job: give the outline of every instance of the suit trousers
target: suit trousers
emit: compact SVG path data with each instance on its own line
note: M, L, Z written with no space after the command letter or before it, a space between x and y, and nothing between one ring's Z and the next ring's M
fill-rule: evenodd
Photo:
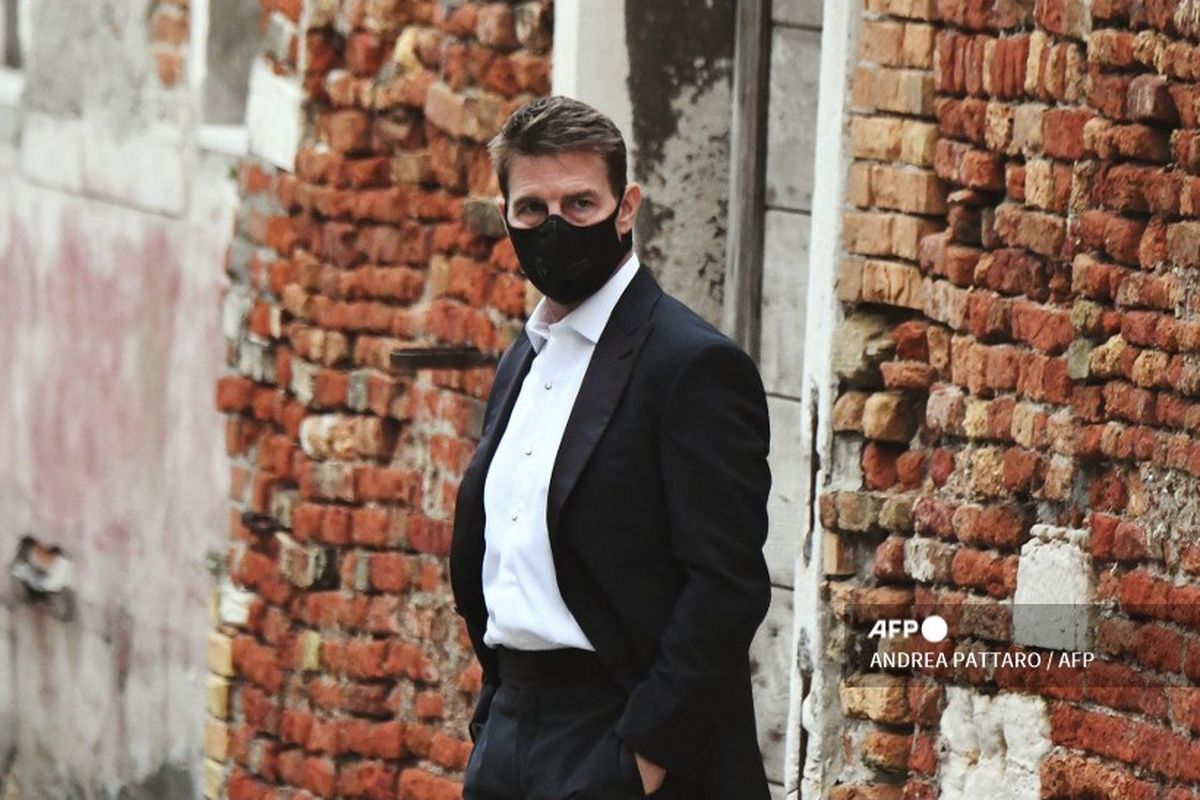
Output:
M463 800L629 800L648 797L658 800L681 800L691 795L668 774L661 788L646 796L632 748L615 733L615 726L629 697L626 689L605 674L597 656L590 651L570 649L532 652L498 650L501 679L465 770Z

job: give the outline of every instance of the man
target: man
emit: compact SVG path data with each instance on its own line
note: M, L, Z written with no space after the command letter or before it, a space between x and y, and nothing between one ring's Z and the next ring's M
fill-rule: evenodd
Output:
M551 96L516 110L489 145L503 195L500 209L522 271L543 295L521 333L501 358L486 408L481 441L463 476L457 498L451 560L453 595L483 669L484 685L469 731L475 746L464 778L464 800L594 800L650 796L683 800L765 800L768 796L752 701L748 648L770 602L769 578L762 551L767 529L769 424L764 389L755 363L739 346L661 288L632 250L632 233L641 198L640 186L626 181L626 148L611 120L580 101Z

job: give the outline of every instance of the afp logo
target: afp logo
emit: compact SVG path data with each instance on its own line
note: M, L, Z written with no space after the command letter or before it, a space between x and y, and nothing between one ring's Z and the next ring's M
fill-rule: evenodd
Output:
M914 635L919 631L924 639L932 644L943 641L948 633L948 625L944 618L936 615L932 615L919 622L914 619L880 619L875 622L868 634L868 638L890 639L899 637L906 638Z

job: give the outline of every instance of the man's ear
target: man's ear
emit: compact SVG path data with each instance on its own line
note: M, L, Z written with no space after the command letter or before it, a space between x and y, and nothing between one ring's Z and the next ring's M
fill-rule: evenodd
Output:
M639 183L631 182L627 186L619 206L619 211L617 219L617 232L622 236L633 230L636 218L642 199L642 191Z

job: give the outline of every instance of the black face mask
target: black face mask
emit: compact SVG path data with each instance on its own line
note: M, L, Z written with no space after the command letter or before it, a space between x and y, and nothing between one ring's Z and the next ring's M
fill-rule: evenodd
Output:
M575 226L558 215L550 216L536 227L523 229L506 226L523 273L543 295L566 306L581 301L597 291L611 277L620 261L632 248L632 232L619 237L614 224L621 208L619 203L610 216L590 226Z

